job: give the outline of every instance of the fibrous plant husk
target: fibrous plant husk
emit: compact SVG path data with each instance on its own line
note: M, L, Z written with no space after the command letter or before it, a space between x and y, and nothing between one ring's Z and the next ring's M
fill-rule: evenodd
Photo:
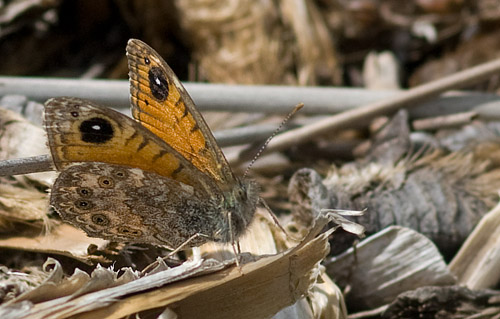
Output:
M310 207L325 206L335 208L359 210L366 209L364 216L354 218L355 221L365 226L368 234L372 234L390 225L400 225L414 229L427 236L436 244L444 255L451 258L483 215L495 205L498 195L497 191L500 187L500 170L488 160L467 150L448 153L438 150L423 150L411 153L408 131L405 116L398 115L388 127L393 127L394 133L389 129L384 130L382 135L375 139L373 147L363 161L347 164L340 167L332 166L326 179L317 178L312 170L300 170L293 176L289 190L292 202L296 203L294 210L300 211L302 206ZM338 247L339 252L346 248ZM312 194L310 198L308 192Z

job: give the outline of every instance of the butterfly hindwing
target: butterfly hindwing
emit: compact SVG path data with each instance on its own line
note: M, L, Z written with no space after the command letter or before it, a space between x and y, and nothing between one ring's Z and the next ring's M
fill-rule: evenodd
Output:
M87 162L74 164L62 171L55 182L50 201L52 206L61 214L62 218L87 232L90 236L99 237L116 241L125 241L164 245L172 249L177 247L197 233L203 233L210 237L217 238L212 233L217 229L210 211L214 207L198 189L158 175L135 168L105 163ZM206 238L199 238L189 243L196 246L204 242ZM192 223L195 218L199 223Z

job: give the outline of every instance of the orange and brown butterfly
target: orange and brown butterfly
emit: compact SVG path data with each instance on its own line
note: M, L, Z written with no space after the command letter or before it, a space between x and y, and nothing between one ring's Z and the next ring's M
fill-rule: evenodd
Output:
M64 220L82 229L91 236L118 241L139 242L166 246L173 249L188 242L188 246L197 246L207 241L234 242L245 230L253 218L256 207L260 200L258 185L252 180L236 178L206 123L181 83L160 55L142 41L130 39L127 46L132 112L134 120L120 113L85 100L69 97L61 97L48 100L45 105L44 121L54 165L60 173L52 188L50 203Z

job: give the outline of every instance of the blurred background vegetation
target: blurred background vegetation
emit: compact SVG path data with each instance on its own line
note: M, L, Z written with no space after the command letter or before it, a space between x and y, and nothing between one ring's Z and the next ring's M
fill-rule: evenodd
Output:
M73 0L1 0L0 5L0 75L94 78L127 78L125 44L130 37L138 38L148 43L162 55L182 80L217 82L221 83L349 86L390 89L417 85L500 56L500 0L414 0L410 1L388 0L182 0L175 1L155 0L109 0L95 1ZM489 91L498 91L498 79L493 79L480 87Z

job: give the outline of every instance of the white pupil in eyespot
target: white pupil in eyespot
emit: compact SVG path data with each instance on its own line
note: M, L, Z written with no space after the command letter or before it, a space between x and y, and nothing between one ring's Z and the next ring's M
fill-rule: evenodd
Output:
M155 79L156 84L159 85L161 84L161 82L159 78L157 76Z
M92 128L93 130L97 131L101 130L101 126L99 125L93 125Z

